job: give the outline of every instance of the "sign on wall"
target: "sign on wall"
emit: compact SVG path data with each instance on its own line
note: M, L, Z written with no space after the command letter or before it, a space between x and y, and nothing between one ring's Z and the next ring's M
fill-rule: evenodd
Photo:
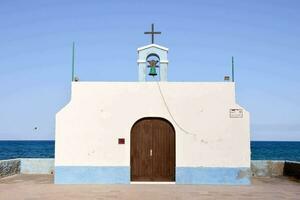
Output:
M230 118L243 118L243 110L241 109L230 109Z
M125 144L125 138L118 138L118 144Z

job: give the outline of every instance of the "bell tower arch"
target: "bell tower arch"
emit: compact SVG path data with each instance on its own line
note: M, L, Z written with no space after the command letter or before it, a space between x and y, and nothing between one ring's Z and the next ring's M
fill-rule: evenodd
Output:
M144 82L147 80L147 76L154 76L154 75L157 69L159 73L157 73L158 79L160 81L167 81L168 57L167 59L168 52L168 48L155 44L149 44L151 45L144 46L137 49L138 55L138 61L137 59L139 74L139 80L140 82ZM158 60L154 58L152 58L153 56L158 58Z

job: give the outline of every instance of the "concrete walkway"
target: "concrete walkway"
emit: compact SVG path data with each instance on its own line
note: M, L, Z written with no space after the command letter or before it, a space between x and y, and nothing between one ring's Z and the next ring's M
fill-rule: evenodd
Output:
M300 182L294 181L284 177L282 178L253 178L252 186L220 186L198 185L53 185L53 175L15 175L7 178L0 179L0 200L16 200L20 199L31 200L46 200L50 199L61 200L65 199L70 200L80 199L83 200L125 199L132 200L136 199L141 200L153 200L182 199L186 200L199 199L280 199L300 199Z

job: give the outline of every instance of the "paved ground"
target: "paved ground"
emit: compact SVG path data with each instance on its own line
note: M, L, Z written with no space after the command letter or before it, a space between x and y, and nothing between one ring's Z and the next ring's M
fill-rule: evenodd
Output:
M53 185L53 175L17 175L1 179L0 180L0 200L16 200L20 199L31 200L44 200L53 199L57 200L68 199L72 200L79 199L99 200L110 199L126 199L131 200L135 199L144 200L153 200L182 199L186 200L199 199L300 199L300 182L294 181L287 178L254 178L251 186L220 186L198 185Z

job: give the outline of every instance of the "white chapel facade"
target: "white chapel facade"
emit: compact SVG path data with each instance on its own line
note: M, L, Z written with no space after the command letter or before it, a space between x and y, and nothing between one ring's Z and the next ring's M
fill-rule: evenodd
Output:
M129 184L133 182L174 182L178 184L250 184L250 130L249 113L242 107L236 103L234 82L168 82L168 48L153 43L149 45L138 48L138 82L72 82L71 101L56 114L55 157L55 184Z

